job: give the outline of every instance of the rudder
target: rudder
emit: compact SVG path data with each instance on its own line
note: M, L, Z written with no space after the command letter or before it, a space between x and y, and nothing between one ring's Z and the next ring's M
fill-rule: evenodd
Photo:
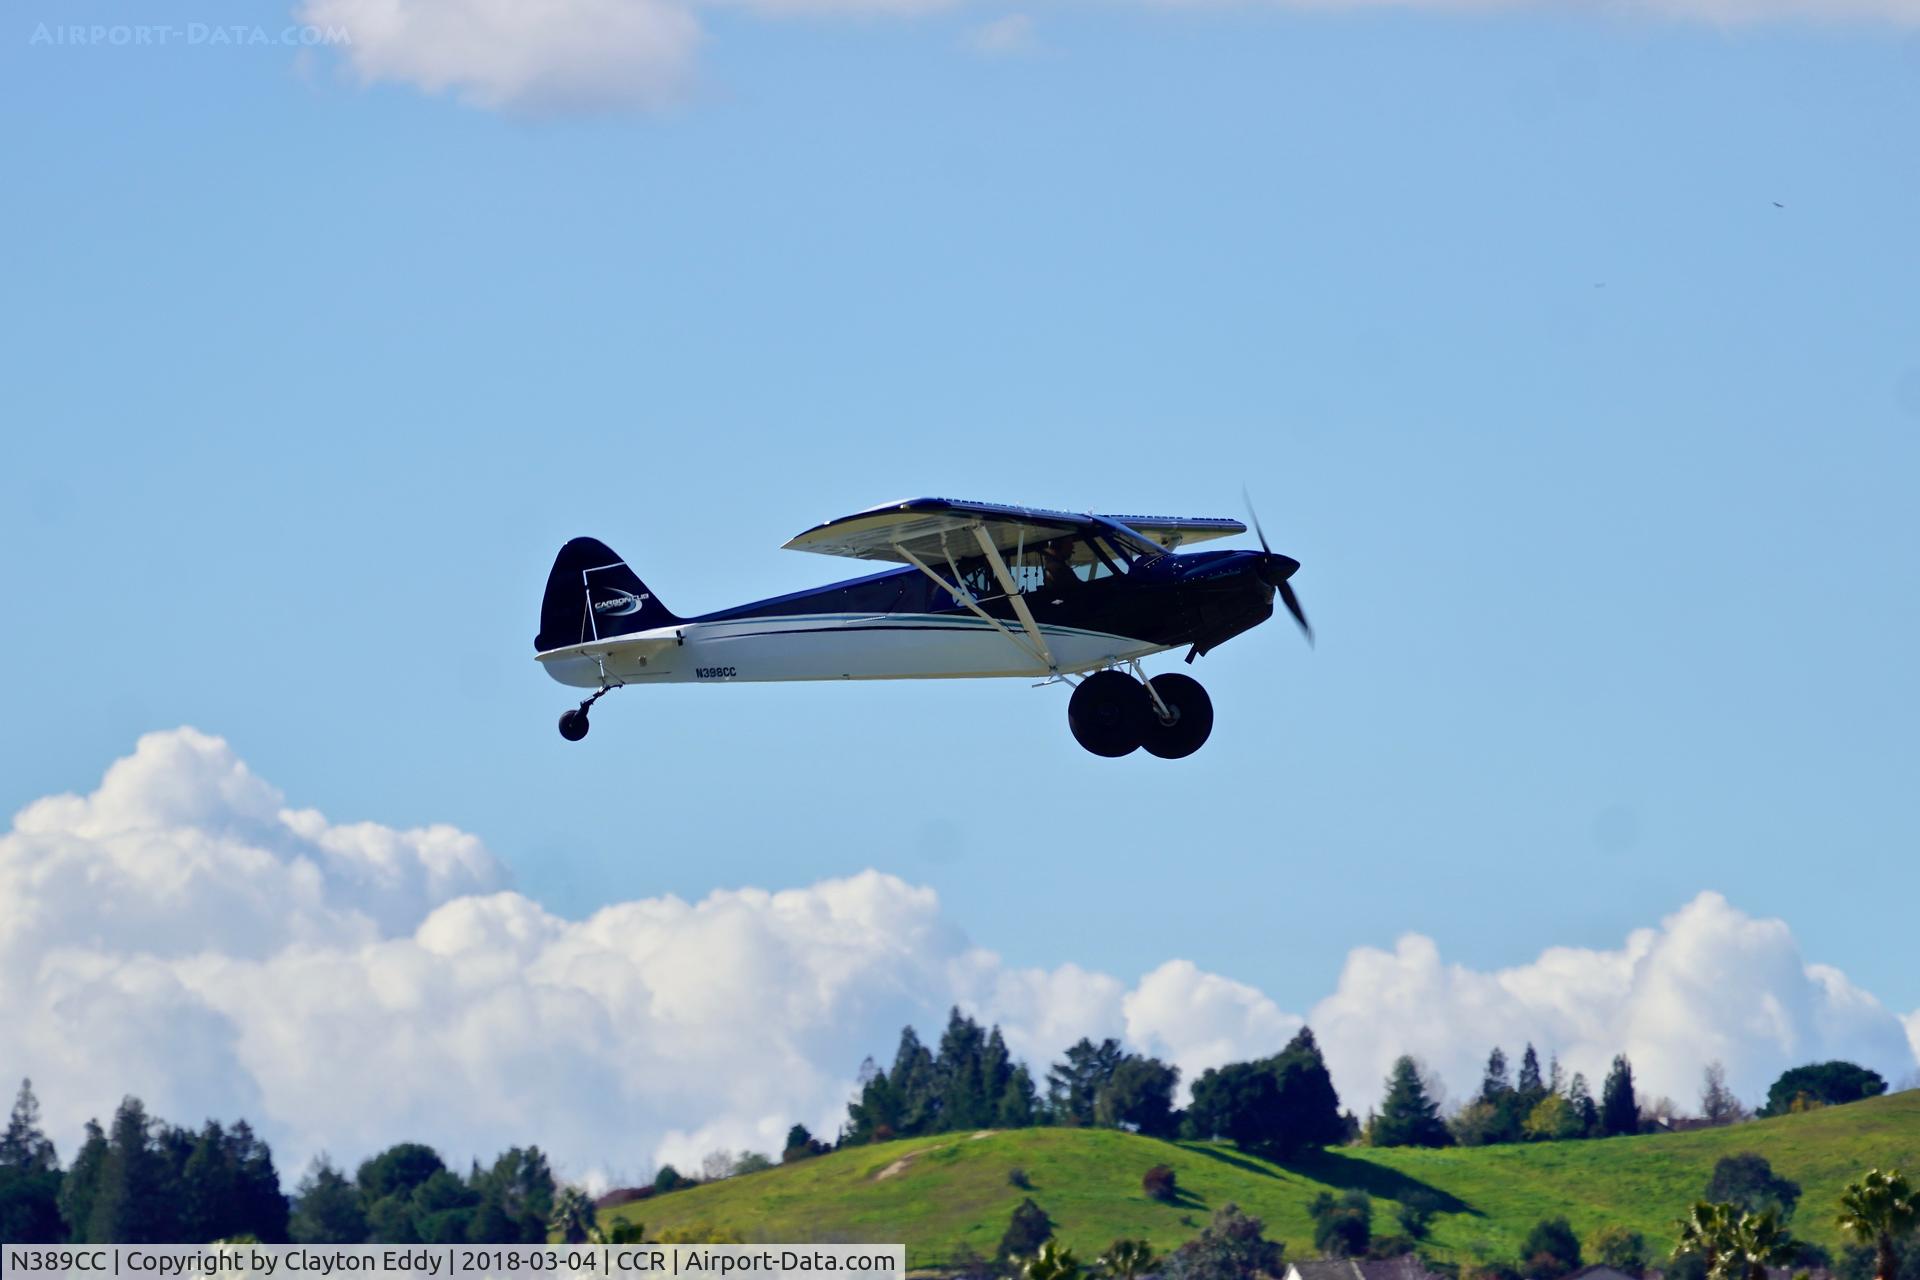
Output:
M596 539L583 537L570 540L559 552L551 569L543 598L536 653L674 624L682 620L664 606L616 553Z

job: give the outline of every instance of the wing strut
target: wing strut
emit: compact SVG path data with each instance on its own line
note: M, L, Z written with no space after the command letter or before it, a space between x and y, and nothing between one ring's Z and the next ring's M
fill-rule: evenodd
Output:
M1025 600L1013 580L997 544L981 523L973 524L973 531L998 582L1008 599L1039 656L1051 674L1058 674L1058 670L1049 648Z
M1019 646L1030 651L1051 672L1057 673L1050 652L1041 640L1036 650L1035 644L1026 637L1011 631L1002 622L979 607L972 596L957 581L951 584L910 551L896 543L893 547L900 555L974 614ZM996 564L996 573L1005 580L1003 564ZM1025 611L1023 600L1017 607L1024 615ZM999 559L996 553L993 558L997 563Z

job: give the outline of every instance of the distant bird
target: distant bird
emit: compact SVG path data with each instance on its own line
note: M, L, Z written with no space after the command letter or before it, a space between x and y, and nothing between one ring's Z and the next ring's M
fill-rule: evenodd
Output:
M1779 208L1784 208L1784 206L1781 202L1775 201L1771 203L1773 203L1774 207Z

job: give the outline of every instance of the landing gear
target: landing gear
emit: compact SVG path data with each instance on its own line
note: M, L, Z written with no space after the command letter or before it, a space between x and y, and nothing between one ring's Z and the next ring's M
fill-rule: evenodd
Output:
M1069 703L1069 724L1074 737L1088 752L1105 757L1123 757L1143 745L1154 716L1151 700L1144 684L1117 670L1105 670L1086 677L1075 689Z
M1142 746L1151 754L1166 759L1182 758L1198 750L1210 734L1213 722L1213 712L1210 698L1198 681L1179 673L1166 673L1149 681L1154 698L1154 713Z
M1111 758L1126 756L1142 746L1155 757L1173 759L1191 755L1207 741L1214 721L1211 700L1197 680L1172 672L1146 681L1135 664L1136 676L1117 669L1102 670L1079 682L1069 702L1069 724L1075 739L1090 753Z
M605 684L595 694L581 702L577 708L563 713L558 722L559 733L568 742L576 742L585 738L590 730L589 712L594 703L620 684Z

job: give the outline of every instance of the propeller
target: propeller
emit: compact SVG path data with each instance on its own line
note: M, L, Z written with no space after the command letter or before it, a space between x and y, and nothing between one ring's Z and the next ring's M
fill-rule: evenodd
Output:
M1243 486L1243 497L1256 535L1267 558L1262 574L1274 587L1283 604L1302 630L1310 645L1314 644L1314 634L1298 598L1289 581L1291 575L1299 569L1299 563L1291 558L1273 553L1265 535L1248 491Z

